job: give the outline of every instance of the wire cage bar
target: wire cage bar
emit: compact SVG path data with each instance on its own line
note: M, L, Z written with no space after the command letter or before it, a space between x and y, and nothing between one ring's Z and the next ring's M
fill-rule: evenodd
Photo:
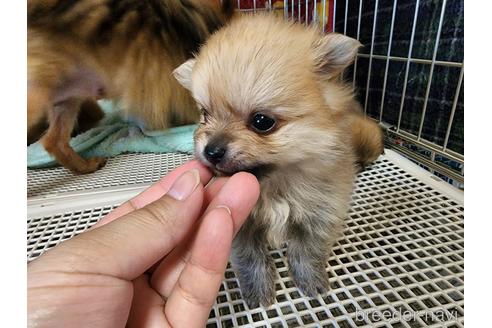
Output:
M370 49L369 60L369 66L367 76L366 93L364 105L364 114L367 114L368 99L369 95L370 87L370 82L372 65L373 55L374 43L376 28L377 17L378 7L378 0L375 1L374 18L372 32L372 36ZM335 29L332 30L335 31Z
M392 12L391 24L389 37L389 41L387 55L385 69L383 87L381 102L380 113L379 118L379 122L382 122L383 118L384 103L386 87L388 74L388 70L390 61L390 57L392 44L394 25L396 13L397 4L397 0L394 0L394 2ZM347 19L347 15L346 18L344 19Z
M432 80L432 78L434 71L435 62L439 45L439 41L441 34L442 25L444 20L444 16L446 5L446 0L444 0L441 7L441 11L438 30L436 35L436 39L432 59L427 87L425 95L424 104L420 120L419 131L418 130L417 140L420 140L421 138L425 115L427 108Z
M362 16L362 1L359 1L358 24L357 22L357 32L356 39L359 40L360 36L361 14ZM356 87L356 75L357 69L358 55L355 59L354 64L352 82L354 90ZM347 17L346 16L345 21L347 20Z

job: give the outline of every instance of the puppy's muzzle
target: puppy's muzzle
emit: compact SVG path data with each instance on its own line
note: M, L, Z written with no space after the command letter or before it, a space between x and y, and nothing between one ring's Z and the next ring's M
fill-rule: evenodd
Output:
M227 149L227 147L224 142L218 141L213 141L208 143L204 149L204 155L205 157L211 164L216 165L220 163L224 157L226 153Z

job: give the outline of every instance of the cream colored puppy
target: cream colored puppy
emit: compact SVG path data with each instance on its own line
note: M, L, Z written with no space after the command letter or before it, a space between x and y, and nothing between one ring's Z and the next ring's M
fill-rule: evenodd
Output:
M196 157L220 175L229 175L239 171L249 171L256 175L261 185L261 196L255 208L235 239L232 258L233 266L238 273L242 294L250 307L270 304L275 298L275 270L273 262L268 253L268 247L278 247L287 241L287 256L293 280L304 293L311 296L328 288L326 263L332 245L340 234L347 214L358 162L365 165L379 156L382 151L382 136L379 127L361 115L351 89L339 82L339 75L354 59L360 45L358 41L342 35L334 34L324 35L314 28L309 28L267 15L256 15L237 18L213 35L201 49L197 57L181 65L174 73L179 82L191 91L201 111L201 122L195 134Z

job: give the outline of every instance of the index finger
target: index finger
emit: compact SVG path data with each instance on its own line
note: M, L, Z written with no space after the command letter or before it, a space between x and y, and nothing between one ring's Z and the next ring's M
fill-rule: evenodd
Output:
M176 179L183 173L192 169L196 169L199 171L201 183L205 186L210 181L212 174L207 167L206 167L197 160L192 160L176 168L156 182L148 188L133 198L127 201L109 213L93 226L93 228L97 228L133 211L141 208L155 201L167 193L167 192Z
M208 213L204 218L201 224L191 251L191 257L180 276L165 306L164 312L167 320L172 327L179 325L185 327L203 327L206 321L219 289L227 263L233 238L233 223L230 211L225 208L216 208Z

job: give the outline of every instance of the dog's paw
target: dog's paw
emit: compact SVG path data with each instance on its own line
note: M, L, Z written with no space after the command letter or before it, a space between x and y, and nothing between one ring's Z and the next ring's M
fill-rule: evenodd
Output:
M94 169L94 171L99 169L105 166L107 162L107 159L102 157L94 157L88 160L89 164L90 167Z
M240 282L242 297L250 309L259 307L260 305L266 307L267 307L275 302L275 287L274 283L268 283L257 281L249 283L244 282Z
M265 265L260 265L255 267L255 270L244 270L239 270L238 275L241 292L243 298L249 307L250 308L255 308L261 305L267 307L275 302L275 269L272 263L265 263Z
M105 166L107 159L102 157L93 157L88 159L87 158L86 164L84 167L77 171L77 173L84 174L95 172Z
M86 160L84 159L80 159L74 163L71 162L69 163L64 164L70 171L76 174L85 174L92 173L96 171L105 166L107 159L102 157L93 157Z
M291 264L290 270L293 281L303 294L309 297L313 297L319 294L323 294L329 290L329 286L328 275L323 264L319 264L319 267L305 263L297 263L293 265Z

